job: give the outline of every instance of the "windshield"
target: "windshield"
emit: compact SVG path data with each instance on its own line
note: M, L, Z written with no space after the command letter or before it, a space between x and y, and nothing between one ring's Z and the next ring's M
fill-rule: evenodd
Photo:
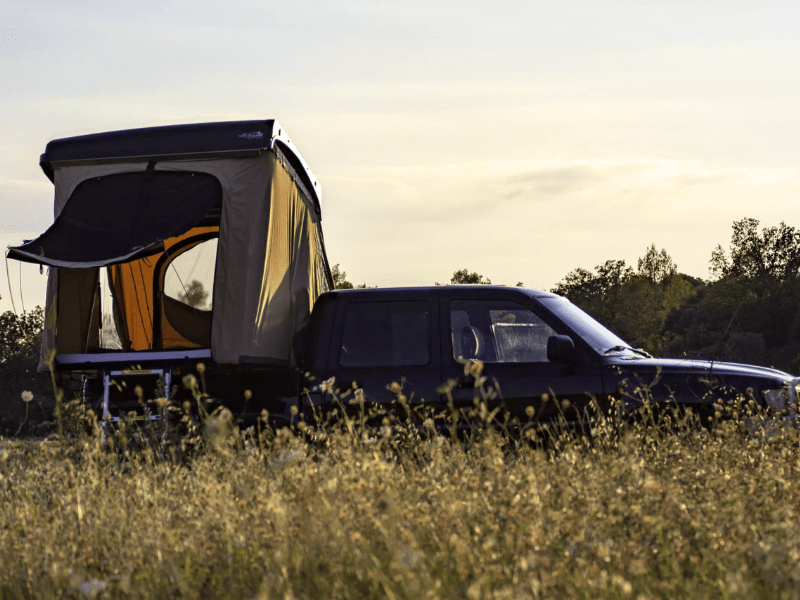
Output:
M628 344L571 302L565 298L557 297L546 297L537 299L557 317L561 320L596 351L601 354L614 347L628 347Z

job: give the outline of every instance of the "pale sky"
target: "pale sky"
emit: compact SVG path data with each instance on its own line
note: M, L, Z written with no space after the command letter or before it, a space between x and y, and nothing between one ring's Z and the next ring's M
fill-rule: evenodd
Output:
M276 118L282 123L322 184L323 226L330 264L340 264L352 282L374 285L423 285L447 281L456 269L469 268L499 283L549 289L577 266L590 269L608 259L624 259L633 266L651 243L668 251L682 272L707 279L710 254L716 244L729 245L732 221L747 217L800 227L800 110L800 5L796 2L703 1L549 2L377 2L194 2L6 1L0 5L0 242L4 247L36 236L52 223L52 186L38 167L38 159L50 139L117 129L208 121ZM44 279L37 266L22 265L22 290L26 309L43 302ZM20 265L7 261L16 308L20 310ZM11 309L6 271L2 269L0 311Z

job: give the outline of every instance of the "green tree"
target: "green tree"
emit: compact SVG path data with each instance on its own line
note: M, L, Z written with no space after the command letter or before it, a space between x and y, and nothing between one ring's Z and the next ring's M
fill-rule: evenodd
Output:
M672 259L663 248L659 253L656 248L655 244L651 244L643 257L638 260L637 267L637 275L656 284L660 283L669 277L677 273L677 268Z
M672 311L680 309L691 296L695 293L695 289L687 277L678 273L674 273L658 282L637 274L624 283L619 292L616 303L616 314L612 326L621 336L633 345L657 354L674 353L678 344L666 326L667 320Z
M579 268L568 274L552 291L565 296L610 328L631 344L659 354L669 349L674 342L674 337L665 327L668 315L683 305L694 293L695 288L691 279L679 273L672 259L664 249L658 251L653 243L638 261L636 271L626 265L624 260L608 260L595 268L593 272Z
M331 273L334 285L334 289L353 289L354 285L346 279L346 272L341 269L338 263L331 268Z
M192 279L182 292L180 292L177 299L182 302L191 306L197 309L205 309L208 307L207 302L210 292L206 291L201 281L194 279Z
M367 289L369 286L365 283L354 285L346 279L347 275L340 267L338 263L331 268L331 273L334 285L334 289ZM377 287L376 285L371 287Z
M569 273L550 291L568 298L574 303L602 322L610 324L616 320L617 306L617 299L624 283L630 279L634 274L633 270L625 264L625 260L608 260L594 268L594 273L580 267Z
M758 220L749 217L733 223L730 246L727 252L719 244L711 254L710 269L713 280L700 294L673 317L667 325L685 341L688 354L704 357L773 366L795 372L800 371L800 232L782 222L779 226L761 228Z
M38 364L44 321L44 310L38 306L34 309L18 315L8 310L0 316L0 363L32 363L34 367Z
M363 284L355 286L346 279L346 272L340 269L340 265L338 263L331 268L331 273L334 285L334 289L352 289L359 288L357 289L367 288L366 284Z
M466 269L454 271L452 278L451 276L450 284L478 284L491 285L491 280L482 276L476 272L470 272Z
M764 283L769 281L778 282L794 281L800 277L800 231L781 222L779 226L764 228L759 232L759 221L751 218L746 218L734 222L729 255L719 244L714 251L710 261L710 271L715 278L732 277L738 280Z
M19 314L8 311L0 315L0 407L0 432L19 433L41 433L41 429L50 417L54 404L50 373L37 373L44 322L44 311L38 305L35 309ZM32 393L33 405L21 399L22 392L29 397Z

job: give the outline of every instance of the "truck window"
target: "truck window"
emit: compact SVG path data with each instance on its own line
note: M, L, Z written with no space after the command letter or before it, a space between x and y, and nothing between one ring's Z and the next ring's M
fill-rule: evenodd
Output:
M480 360L489 363L547 362L547 338L557 333L532 311L522 305L508 301L487 301L457 300L450 303L451 336L454 359Z
M371 303L353 303L349 305L346 312L339 363L343 367L388 367L424 365L429 362L429 326L430 318L426 302L373 302Z

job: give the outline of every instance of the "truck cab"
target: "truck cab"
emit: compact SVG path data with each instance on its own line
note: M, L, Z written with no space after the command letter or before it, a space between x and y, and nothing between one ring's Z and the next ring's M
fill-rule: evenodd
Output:
M604 398L602 358L572 329L541 301L558 296L526 289L478 285L461 285L412 288L345 290L324 293L317 302L311 320L311 331L303 363L313 377L306 398L324 412L335 407L336 398L350 388L362 389L365 401L387 406L398 400L398 385L410 406L425 404L470 412L477 399L487 399L490 411L499 407L499 420L507 416L530 417L530 406L538 419L551 420L562 414L568 421L578 421L590 401Z

